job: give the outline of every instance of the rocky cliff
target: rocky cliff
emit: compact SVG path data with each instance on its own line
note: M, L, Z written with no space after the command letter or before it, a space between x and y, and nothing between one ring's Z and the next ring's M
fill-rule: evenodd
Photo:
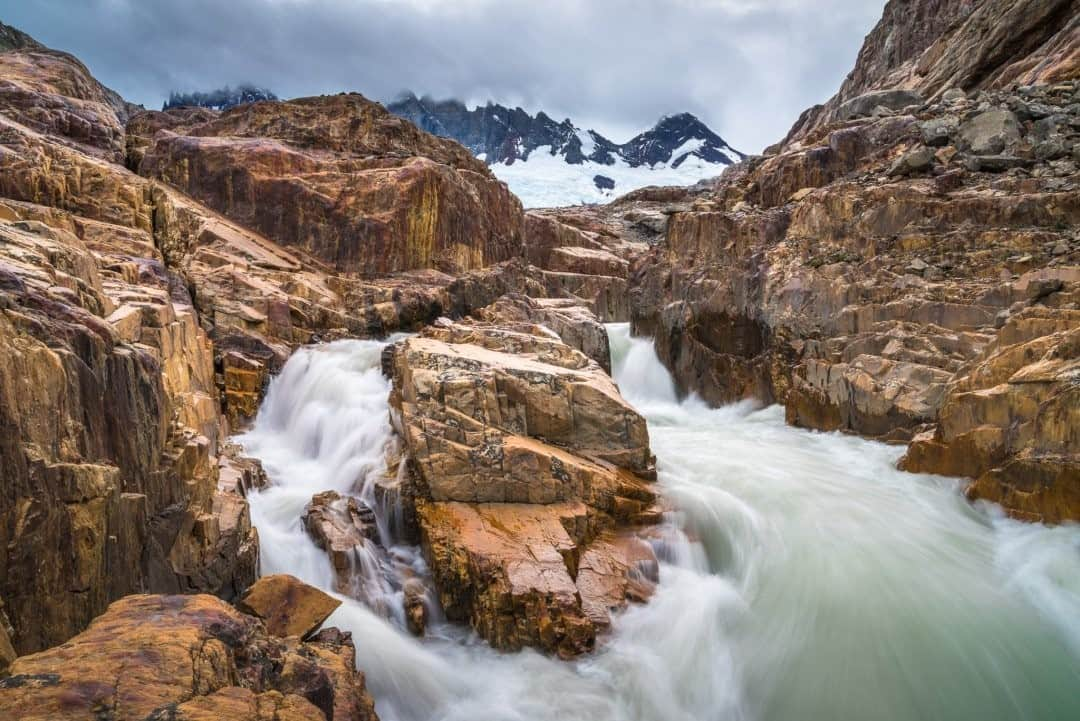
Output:
M269 378L296 347L319 340L376 336L481 308L508 292L557 297L618 314L610 300L625 290L626 260L594 276L605 245L573 228L524 214L517 200L465 148L422 132L358 95L256 103L225 111L185 107L164 113L135 109L95 80L80 62L4 26L0 89L0 330L5 351L0 357L0 459L5 470L0 507L0 538L8 550L0 564L0 656L3 661L68 640L125 593L209 593L235 599L257 576L258 546L243 493L266 478L224 441L230 432L255 414ZM529 301L518 310L575 325L573 309L539 306ZM600 353L595 319L575 339L581 348ZM529 268L528 257L558 270ZM587 245L589 253L575 255L574 244ZM548 262L556 249L567 257Z
M671 193L663 241L633 265L631 303L635 330L655 336L658 351L683 387L717 404L747 397L786 404L789 422L812 428L844 430L893 441L915 440L904 467L976 478L970 494L1002 502L1014 515L1051 521L1080 517L1076 405L1069 394L1076 356L1070 340L1080 293L1078 154L1080 38L1075 2L891 2L860 54L857 66L835 98L803 115L784 142L730 170L710 187ZM613 205L613 214L648 205L633 196Z

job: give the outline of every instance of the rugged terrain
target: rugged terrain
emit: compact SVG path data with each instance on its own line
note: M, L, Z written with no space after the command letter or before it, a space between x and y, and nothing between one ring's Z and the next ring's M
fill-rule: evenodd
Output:
M593 648L598 630L610 625L610 610L624 606L626 597L646 598L656 580L657 562L650 546L618 528L646 525L660 519L648 482L656 476L644 418L627 403L596 360L566 345L546 327L526 321L516 322L506 308L495 307L487 315L495 322L462 324L445 321L386 349L385 372L394 380L391 404L409 468L408 496L445 613L449 619L467 621L496 647L511 649L533 644L568 657ZM596 351L607 365L606 347Z
M131 106L95 80L80 62L3 25L0 90L0 328L6 350L0 357L0 456L6 477L0 503L0 533L6 549L0 569L0 664L66 642L124 595L206 593L234 602L258 576L258 541L244 495L267 480L256 462L241 457L226 438L254 416L271 376L300 345L346 337L377 337L485 308L508 292L516 294L485 311L516 327L539 322L561 327L568 341L597 361L559 343L562 352L589 366L586 377L599 383L608 360L606 338L592 311L607 319L626 319L627 245L523 211L517 199L467 149L429 135L356 94L244 105L225 111L186 107L158 113ZM555 543L563 553L579 547L599 599L609 592L625 545L613 532L631 507L578 489L564 500L598 503L596 513L579 504L580 529ZM569 654L586 650L603 614L574 600L574 640L531 632L491 634L502 646L540 645ZM222 702L251 706L269 718L284 700L262 698L267 684L243 683ZM32 689L51 694L52 680L0 688L0 708L29 708ZM613 462L643 473L644 459L582 462L595 473L614 478ZM157 613L141 602L120 602L125 625ZM34 678L70 661L48 651L35 662ZM510 624L536 623L525 603L509 611ZM535 517L532 506L502 511L508 524ZM183 711L193 718L229 715L200 707ZM86 709L108 702L104 692L86 696ZM101 640L94 636L74 650L93 654ZM190 693L158 700L184 704ZM647 454L647 441L636 438L638 455Z
M1080 516L1080 466L1076 386L1080 241L1078 36L1080 29L1074 2L890 2L880 24L868 37L856 68L835 99L804 114L782 144L733 168L708 187L669 194L664 239L635 263L631 276L632 321L637 332L655 336L657 349L684 389L719 404L747 397L785 404L792 424L913 443L903 468L972 477L971 496L999 501L1017 517L1054 522ZM613 203L612 214L648 208L647 195Z
M1050 523L1080 519L1080 189L1080 16L1074 3L1058 0L892 0L837 97L803 115L783 142L698 187L642 188L610 204L530 212L468 149L417 128L357 94L154 112L132 106L96 81L81 62L0 25L0 460L4 480L0 503L0 715L22 718L374 718L349 637L333 629L317 630L337 602L291 578L258 576L258 545L245 494L269 479L226 439L255 415L270 380L297 347L326 340L417 332L388 346L383 359L398 442L379 491L401 502L406 530L421 545L442 609L500 650L532 646L567 658L591 650L616 609L648 598L658 577L648 529L659 518L648 430L606 373L611 361L602 321L628 320L654 343L682 389L717 405L746 397L786 404L789 423L909 444L902 468L970 477L970 497L998 501L1014 517ZM302 523L342 577L370 536L371 511L350 496L318 494ZM409 630L424 634L424 590L411 583L400 599Z

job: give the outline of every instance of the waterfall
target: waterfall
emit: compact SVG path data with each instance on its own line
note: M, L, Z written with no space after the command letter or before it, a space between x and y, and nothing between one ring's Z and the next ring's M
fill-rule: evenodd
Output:
M261 536L263 573L288 572L333 593L333 569L301 527L300 517L314 492L331 489L369 501L378 515L381 540L365 563L379 602L345 601L327 623L353 632L361 665L383 721L568 719L797 721L850 719L892 721L1080 718L1080 528L1073 524L1052 528L1011 521L990 505L972 506L963 498L959 480L898 472L894 465L902 449L839 434L810 432L785 426L781 409L742 404L712 410L693 397L681 400L648 340L632 338L625 323L610 325L615 378L626 398L647 416L662 491L674 507L655 545L662 560L660 586L651 601L621 614L595 654L569 664L531 652L497 654L467 630L435 618L423 640L410 637L391 608L399 605L402 576L427 574L418 550L401 544L394 532L393 504L373 497L372 484L387 472L384 464L392 435L387 418L388 383L379 373L380 342L346 341L297 351L274 381L252 430L239 439L250 454L263 460L272 485L251 497L252 516Z

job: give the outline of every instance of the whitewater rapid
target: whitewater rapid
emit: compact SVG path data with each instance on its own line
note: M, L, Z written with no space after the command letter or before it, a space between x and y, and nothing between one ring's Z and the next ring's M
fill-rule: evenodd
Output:
M425 573L418 549L399 544L385 522L379 527L392 551L383 558L379 614L348 598L327 623L352 631L361 665L383 721L576 719L607 720L885 721L1022 719L1056 721L1080 718L1080 526L1047 527L1008 520L995 507L965 502L957 480L895 471L902 449L838 434L813 433L785 426L782 410L742 404L714 410L691 398L681 401L648 340L631 338L626 324L611 325L614 375L623 393L647 418L662 491L674 507L657 550L662 559L659 590L650 602L622 613L595 655L570 664L530 652L500 655L463 628L436 621L422 641L409 636L391 609L401 593L395 578L402 568ZM263 574L287 572L330 591L334 575L328 560L303 531L299 519L313 492L331 489L372 500L372 480L384 473L385 451L392 438L387 415L388 382L379 373L381 342L345 341L297 351L274 381L252 430L239 439L250 454L262 460L273 485L251 496L252 518L260 533Z

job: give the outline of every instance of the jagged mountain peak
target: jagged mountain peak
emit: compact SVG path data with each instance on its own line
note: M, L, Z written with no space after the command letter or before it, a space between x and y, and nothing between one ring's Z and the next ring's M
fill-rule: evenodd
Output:
M581 202L600 202L645 185L661 183L683 185L720 174L724 167L744 158L691 112L683 112L662 116L654 126L619 145L595 130L578 128L569 117L558 122L542 110L532 114L520 107L511 108L491 101L471 109L457 99L438 100L406 90L387 106L388 110L407 119L428 132L457 140L490 165L496 174L506 180L527 205L571 204ZM546 182L561 187L561 191L545 186Z
M745 156L730 147L724 140L692 113L684 112L679 114L663 116L652 129L634 137L623 146L627 155L640 164L652 165L666 163L677 168L691 156L699 158L709 163L726 164Z

